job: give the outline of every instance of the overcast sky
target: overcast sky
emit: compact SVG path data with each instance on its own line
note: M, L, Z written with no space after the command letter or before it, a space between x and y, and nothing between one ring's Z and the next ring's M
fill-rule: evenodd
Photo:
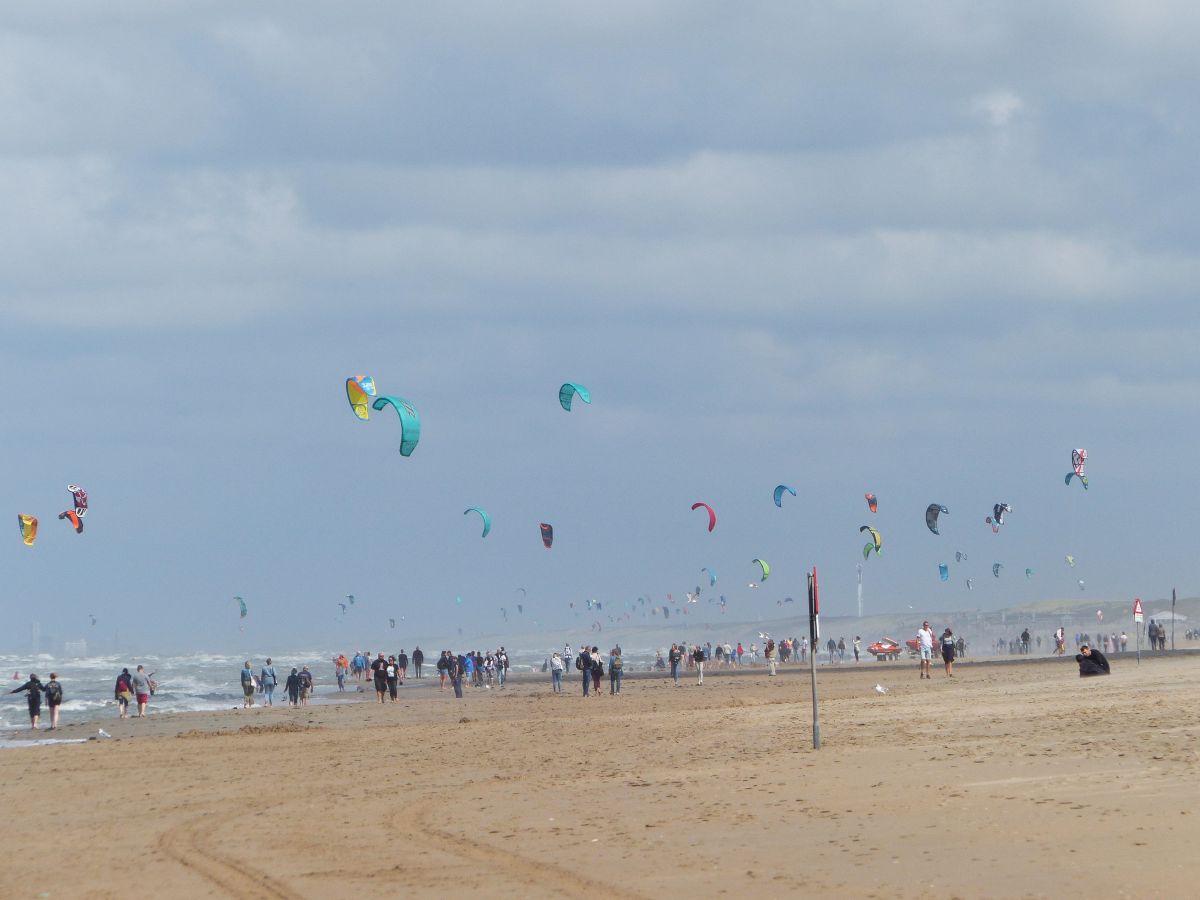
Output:
M7 8L0 24L0 378L5 404L0 507L42 520L33 550L12 529L0 548L6 645L24 645L31 618L61 639L114 631L142 646L223 648L240 641L367 646L403 615L394 635L502 629L500 606L563 634L646 596L679 598L714 566L732 612L771 617L784 596L803 597L805 568L819 566L828 613L852 613L863 523L882 531L885 551L863 564L867 609L984 608L1080 594L1103 600L1195 592L1191 458L1198 439L1197 91L1197 11L1186 3L811 3L181 4L158 1ZM357 421L345 403L344 378L362 372L422 415L421 444L404 459L393 414ZM83 535L58 520L71 481L92 494ZM1090 491L1062 484L1075 446L1089 449ZM562 381L585 383L594 403L564 413L556 398ZM999 536L982 521L998 500L1014 507ZM923 526L928 502L947 505L939 538ZM489 509L494 531L483 541L470 505ZM711 502L720 519L711 535L694 501ZM755 556L771 562L771 578L755 591ZM798 490L777 510L770 492L781 481ZM538 522L554 523L555 548L543 550ZM720 620L706 590L693 615ZM240 636L234 595L252 609ZM590 597L606 604L601 616L578 611ZM353 618L336 605L353 592Z

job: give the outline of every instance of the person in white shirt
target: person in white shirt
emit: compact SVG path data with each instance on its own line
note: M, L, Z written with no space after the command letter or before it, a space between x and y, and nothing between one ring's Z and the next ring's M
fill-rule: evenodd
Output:
M930 667L935 638L929 622L925 621L917 633L920 661L920 675L922 679L931 677Z

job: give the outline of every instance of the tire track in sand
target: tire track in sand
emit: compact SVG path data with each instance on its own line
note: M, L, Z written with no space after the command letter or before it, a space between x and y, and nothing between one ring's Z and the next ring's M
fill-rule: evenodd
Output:
M246 864L219 853L212 846L211 833L228 820L210 816L205 816L187 821L164 832L158 837L157 846L166 856L215 885L237 900L304 900L301 896L278 881Z
M491 875L500 874L512 880L516 895L529 896L530 887L545 889L546 895L578 892L581 887L593 888L604 893L606 897L622 900L649 900L646 896L553 864L532 859L506 849L499 849L444 829L432 814L435 801L429 800L414 806L412 820L415 825L407 834L408 839L429 849L444 852L449 844L460 857L485 865ZM442 796L436 802L437 809L444 808L446 801Z

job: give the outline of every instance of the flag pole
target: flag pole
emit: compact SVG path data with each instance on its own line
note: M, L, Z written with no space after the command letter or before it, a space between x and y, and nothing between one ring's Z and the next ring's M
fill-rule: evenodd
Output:
M819 592L815 565L808 577L808 593L810 624L810 642L811 646L810 661L810 669L813 711L813 749L818 750L821 746L820 729L818 711L816 670L816 659L819 636Z

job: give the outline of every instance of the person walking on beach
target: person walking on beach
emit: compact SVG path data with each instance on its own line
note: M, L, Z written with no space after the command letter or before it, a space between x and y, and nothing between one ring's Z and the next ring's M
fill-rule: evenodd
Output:
M249 661L245 661L244 666L240 674L240 680L244 695L243 708L252 708L254 701L254 696L256 689L254 674Z
M27 701L32 730L37 730L40 726L40 721L42 694L45 688L36 674L31 673L25 683L9 692L13 694L27 692Z
M924 621L917 634L918 648L920 659L920 678L924 679L931 678L930 667L934 642L934 635L928 621Z
M670 666L670 672L675 686L679 687L679 666L682 656L682 650L677 644L673 643L669 652L668 659Z
M301 706L307 706L309 698L312 692L314 685L313 678L308 666L303 665L299 674L300 700Z
M57 730L59 726L60 707L63 701L63 689L57 678L57 673L51 672L49 680L46 684L44 690L50 711L51 721L49 730Z
M439 691L444 691L447 679L450 675L449 668L450 662L448 658L448 651L442 650L436 667L439 673L440 680Z
M620 646L614 648L610 651L609 662L610 694L615 695L621 693L621 685L623 670L623 659L621 653Z
M776 675L776 662L777 648L773 639L768 638L764 650L764 657L769 669L768 674L770 678Z
M345 692L345 678L348 672L349 663L344 654L340 654L332 660L335 667L335 677L338 687L339 692Z
M273 706L273 692L277 684L277 679L275 670L273 666L272 659L268 657L260 672L260 685L264 695L264 706Z
M945 674L949 677L953 677L952 669L956 651L956 642L950 627L946 627L940 640L940 646L942 658L945 666Z
M698 644L694 646L691 656L698 671L698 676L697 685L703 685L704 665L704 655L703 648Z
M1060 625L1056 630L1054 634L1055 644L1055 655L1061 656L1065 654L1065 629Z
M558 652L554 651L550 660L550 670L552 677L552 692L558 694L562 693L562 677L564 666L562 658Z
M449 668L450 676L456 699L463 699L462 683L466 673L466 659L461 654L457 656L453 655L452 651L448 651L449 659Z
M402 684L403 680L406 676L409 663L409 658L402 647L397 657L396 668L397 666L397 676Z
M114 692L114 698L118 704L119 710L119 718L124 719L128 717L128 706L130 701L133 697L131 676L127 668L123 668L122 673L117 677Z
M422 677L422 665L424 661L424 655L419 646L416 646L412 655L412 663L414 667L416 679Z
M391 702L396 702L397 698L398 676L398 670L396 664L396 658L393 656L389 658L385 674L388 693Z
M384 703L387 690L387 674L386 672L388 664L381 651L377 658L371 664L371 669L373 676L374 688L377 694L378 703Z
M593 691L594 696L600 696L600 690L601 680L604 674L604 668L603 659L599 651L597 646L593 646L590 651L591 663L591 671Z
M285 689L288 696L290 705L297 708L300 704L301 680L297 669L293 667L290 674L285 682Z
M853 641L853 651L855 663L859 663L860 659L861 637L857 634Z
M575 661L576 668L581 672L582 678L582 695L585 697L589 696L591 683L591 674L592 662L586 644L581 650Z
M145 673L144 665L139 664L131 678L131 683L136 699L138 712L137 717L145 717L148 703L152 692L153 684L149 676Z

